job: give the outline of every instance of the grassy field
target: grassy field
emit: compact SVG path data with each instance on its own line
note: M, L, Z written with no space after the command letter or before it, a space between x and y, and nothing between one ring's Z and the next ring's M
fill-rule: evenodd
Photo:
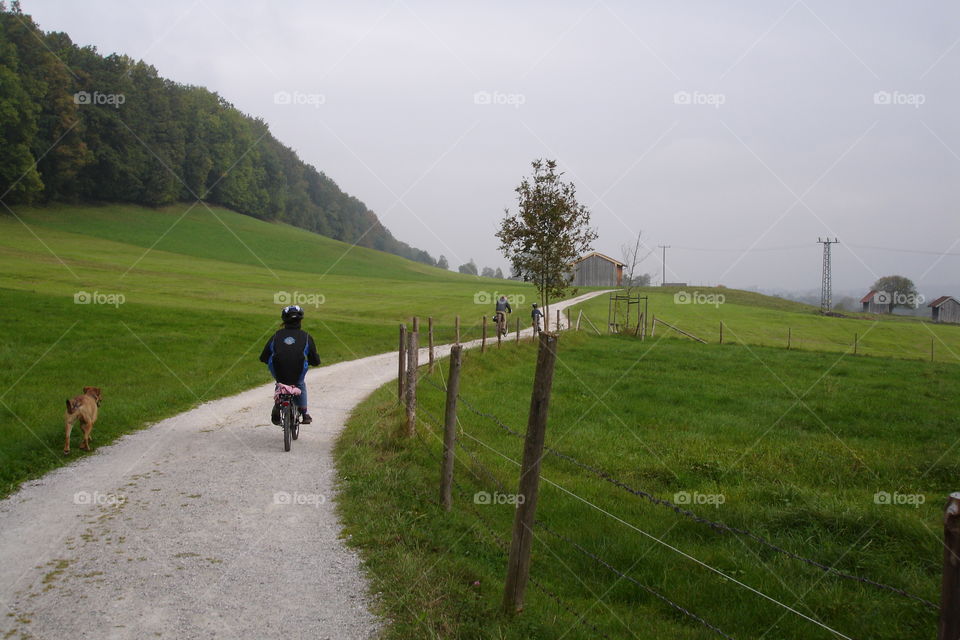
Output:
M526 285L454 274L379 252L351 246L284 225L270 224L224 210L182 206L156 210L131 206L20 208L0 220L0 497L24 481L62 464L63 402L89 384L104 388L104 405L93 438L101 446L121 434L205 401L238 392L270 378L257 358L265 340L278 327L281 302L300 302L308 312L304 327L314 335L325 364L394 349L396 325L413 315L436 317L438 342L452 340L455 315L462 315L464 336L478 336L480 316L491 311L492 304L475 304L497 291L530 295Z
M705 345L662 338L650 340L562 333L546 445L603 469L630 486L684 505L699 515L751 531L788 550L847 572L891 584L938 603L943 507L947 493L959 489L960 468L955 453L960 431L954 403L960 389L956 365L737 345ZM342 513L352 540L366 560L393 638L608 638L713 639L715 633L541 528L536 531L531 575L564 606L531 584L525 611L513 621L499 613L506 559L496 536L508 541L514 509L510 504L487 504L478 494L515 493L523 442L461 405L454 509L448 515L437 507L442 394L426 381L420 385L418 435L412 439L397 437L401 416L389 385L357 409L337 447ZM938 613L917 602L846 579L834 577L741 536L720 532L609 484L571 463L548 456L544 461L538 516L550 529L736 638L833 638L834 634L735 583L741 582L843 634L859 638L935 638ZM494 352L466 354L460 392L465 399L522 433L525 427L535 356L532 342ZM723 577L643 535L640 529L723 573ZM430 378L442 385L442 370Z
M649 314L712 343L719 342L720 322L724 324L724 343L787 347L789 329L791 349L839 352L850 350L857 335L857 354L912 359L930 360L932 341L935 361L960 363L960 326L934 324L921 318L885 315L845 313L843 318L821 316L817 307L751 292L722 288L640 288L640 295L648 296ZM606 332L609 296L600 296L571 310L574 321L581 309L601 332ZM663 334L689 340L659 324L655 335ZM630 325L636 327L635 314ZM621 319L626 306L621 306Z

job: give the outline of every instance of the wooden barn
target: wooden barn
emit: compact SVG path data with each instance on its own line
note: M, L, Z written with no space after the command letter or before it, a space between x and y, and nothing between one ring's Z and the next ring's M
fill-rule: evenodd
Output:
M598 252L593 252L578 259L571 265L574 273L573 286L598 287L622 287L624 263Z
M872 290L860 300L861 308L861 312L876 313L890 313L890 307L889 300L885 300L882 296L877 298L878 290Z
M941 296L928 305L931 309L931 313L932 321L936 323L956 323L960 324L960 303L954 298L950 296Z

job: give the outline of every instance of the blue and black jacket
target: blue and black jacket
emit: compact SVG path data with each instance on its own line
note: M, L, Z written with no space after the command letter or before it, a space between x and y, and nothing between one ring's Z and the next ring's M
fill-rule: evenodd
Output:
M271 337L266 344L259 359L268 366L276 381L284 384L295 385L301 381L309 366L319 366L321 362L312 336L298 327L285 326Z

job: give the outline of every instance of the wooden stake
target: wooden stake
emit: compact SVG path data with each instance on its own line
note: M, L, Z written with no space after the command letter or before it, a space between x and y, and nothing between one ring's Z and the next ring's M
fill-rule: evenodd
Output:
M719 328L719 344L723 344L723 323L724 322L720 321Z
M461 316L457 315L455 321L455 329L456 335L455 344L460 344L461 340L460 339L460 317Z
M556 312L556 324L555 331L559 332L561 328L561 310L557 309Z
M419 329L419 318L415 316L413 317L412 318L412 330L414 333L418 333Z
M429 361L429 372L433 373L435 359L434 346L434 325L432 317L428 317L428 343L429 349L428 353Z
M572 327L570 315L571 312L569 307L567 307L566 312L567 329L569 330Z
M441 468L441 477L440 498L442 507L446 511L450 511L452 502L452 485L454 469L454 457L456 442L457 408L457 399L462 359L462 345L457 344L451 348L449 363L449 374L446 395L444 430L444 450Z
M581 320L583 316L583 311L581 308L579 311L577 320L575 330L578 331L580 330Z
M398 352L399 356L398 377L398 402L404 402L404 387L406 364L406 325L402 324L399 327L399 348Z
M407 378L405 387L406 403L406 427L407 437L415 436L416 396L418 359L418 351L419 347L418 338L418 333L412 330L407 337L408 341L407 350Z
M520 338L520 320L519 316L516 320L516 343L519 344Z
M792 328L788 327L788 341L787 348L789 351L792 347Z
M485 352L486 348L487 321L487 317L483 315L482 320L482 332L481 353Z
M655 333L656 325L657 320L655 315L653 315L652 318L651 328L650 337L654 337Z
M853 354L855 355L857 354L858 346L858 334L856 331L855 334L853 346Z
M944 519L944 544L940 612L938 635L938 640L957 640L960 636L960 492L952 492L949 497L945 510Z
M511 615L522 611L525 590L529 575L534 523L539 489L540 467L543 452L558 340L557 335L544 332L540 336L537 363L522 461L512 539L508 563L503 606L505 612Z

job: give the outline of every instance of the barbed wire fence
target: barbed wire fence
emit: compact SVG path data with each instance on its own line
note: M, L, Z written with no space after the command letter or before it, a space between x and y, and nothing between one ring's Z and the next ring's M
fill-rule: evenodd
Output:
M822 561L796 553L748 529L729 525L721 521L704 517L691 510L632 485L600 467L541 443L542 454L565 462L629 494L721 534L733 535L837 578L851 581L911 600L933 610L940 610L942 634L945 607L899 587L841 570ZM465 453L471 463L462 463L480 487L489 483L508 494L505 483L481 460L478 450L466 445L464 439L493 452L522 469L523 465L464 429L456 414L456 406L461 405L474 415L487 421L514 438L526 441L530 436L521 433L496 415L481 409L460 394L455 392L453 400L457 434L463 437L456 439L454 448ZM613 563L549 526L540 517L530 521L529 530L536 528L617 577L628 582L686 618L724 638L733 637L692 611L618 568ZM799 611L668 544L654 536L554 482L543 479L553 486L705 568L841 638L848 636L811 616ZM586 618L586 613L577 610L533 576L526 576L531 584L574 618L578 624L603 637L608 637ZM501 552L508 554L509 544L476 506L476 493L465 502L469 510L480 521ZM430 412L426 407L419 406L420 418L442 432L450 426ZM424 382L450 399L447 388L434 381L431 376L416 377L415 372L412 379L415 388ZM471 497L454 476L451 481L464 498ZM957 509L960 513L960 495L957 495Z

